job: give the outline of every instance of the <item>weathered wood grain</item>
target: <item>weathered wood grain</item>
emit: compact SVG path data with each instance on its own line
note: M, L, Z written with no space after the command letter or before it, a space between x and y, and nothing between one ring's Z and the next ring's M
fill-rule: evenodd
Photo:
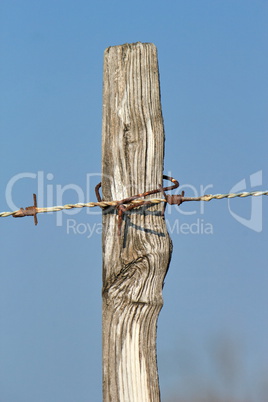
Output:
M160 400L156 356L156 331L157 319L163 303L162 296L163 281L167 271L171 254L171 243L161 211L163 204L152 207L135 209L125 215L121 236L117 235L117 216L114 209L106 209L103 213L103 401L108 402L156 402ZM102 182L103 200L119 200L157 187L162 182L164 145L164 131L160 99L159 78L156 46L152 44L135 43L106 48L104 56L103 109Z

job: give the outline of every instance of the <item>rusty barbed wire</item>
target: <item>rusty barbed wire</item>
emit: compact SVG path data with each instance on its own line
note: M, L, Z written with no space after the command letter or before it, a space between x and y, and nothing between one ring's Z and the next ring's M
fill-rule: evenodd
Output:
M36 206L36 213L41 213L56 212L76 208L95 207L99 207L104 208L110 206L117 206L119 201L99 201L97 202L90 202L84 203L68 204L56 206L40 208ZM238 193L216 194L209 194L198 197L182 197L182 202L197 201L210 201L213 199L219 199L230 198L256 196L268 196L268 190L264 191L242 192ZM17 217L28 216L34 216L29 213L25 214L25 209L21 209L14 211L0 212L0 217L4 217L13 216ZM150 200L151 204L167 203L168 201L164 198L155 198ZM141 204L147 202L140 199L136 199L129 202L128 204L135 206L140 206ZM31 208L30 206L26 208Z

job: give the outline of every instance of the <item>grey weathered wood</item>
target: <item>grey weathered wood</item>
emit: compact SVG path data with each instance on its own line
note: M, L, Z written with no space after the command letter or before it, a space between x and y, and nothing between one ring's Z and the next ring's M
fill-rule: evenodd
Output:
M103 215L103 401L108 402L156 402L160 400L156 355L156 329L157 319L163 303L162 298L163 281L167 271L171 254L171 243L161 211L163 204L148 208L133 209L125 218L122 228L122 236L117 235L117 217L114 209L104 210ZM104 56L102 172L102 188L104 200L119 200L135 194L156 188L162 183L164 144L164 132L161 108L157 55L156 47L149 43L136 43L106 48Z

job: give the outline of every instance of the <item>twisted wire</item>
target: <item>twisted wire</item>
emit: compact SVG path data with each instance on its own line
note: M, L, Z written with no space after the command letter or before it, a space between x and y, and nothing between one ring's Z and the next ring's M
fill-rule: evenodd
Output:
M78 203L74 204L67 204L60 206L56 206L41 208L36 208L36 213L41 213L56 212L76 208L95 207L99 207L104 208L108 206L117 206L119 201L101 201L99 202ZM257 196L268 196L268 191L255 191L253 192L227 193L228 194L211 194L205 195L198 197L182 197L182 202L195 201L209 201L213 199L218 199L242 197ZM14 216L19 213L20 209L15 211L5 212L0 212L0 217ZM167 200L163 198L155 198L150 200L150 204L157 204L163 202L167 202ZM135 199L128 203L128 205L140 204L137 206L141 206L141 199ZM147 203L148 201L143 200Z

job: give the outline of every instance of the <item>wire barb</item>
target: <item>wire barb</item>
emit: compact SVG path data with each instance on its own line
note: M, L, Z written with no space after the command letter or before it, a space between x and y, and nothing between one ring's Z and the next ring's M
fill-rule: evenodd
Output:
M14 212L13 215L14 218L22 217L27 216L34 216L34 222L36 226L38 224L37 215L37 201L36 194L33 194L33 196L34 206L26 207L25 209L21 208L20 209L20 210Z

